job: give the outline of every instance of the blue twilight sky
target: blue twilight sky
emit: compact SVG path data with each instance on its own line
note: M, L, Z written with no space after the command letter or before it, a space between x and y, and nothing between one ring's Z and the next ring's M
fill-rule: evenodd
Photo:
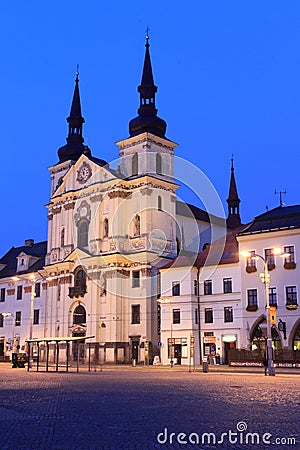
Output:
M167 136L179 144L175 154L196 164L210 179L224 203L227 197L230 172L230 158L233 153L243 221L249 221L252 217L278 205L279 200L273 191L287 189L286 204L300 204L299 180L300 156L300 2L296 0L283 1L273 0L190 0L118 1L80 0L18 1L0 3L1 68L0 73L1 99L1 186L0 255L13 246L22 245L24 238L47 239L46 204L49 198L49 166L57 162L57 149L66 142L68 117L74 86L76 64L80 64L80 88L83 114L85 118L84 136L94 155L110 161L119 156L114 141L128 137L128 121L136 115L139 100L136 88L140 82L144 52L145 28L150 27L150 48L155 81L158 87L157 104L160 116L168 122ZM178 192L188 201L198 201L190 192Z

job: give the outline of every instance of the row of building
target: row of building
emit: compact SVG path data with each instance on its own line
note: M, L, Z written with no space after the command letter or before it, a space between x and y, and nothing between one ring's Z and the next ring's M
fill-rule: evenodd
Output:
M238 195L232 161L227 218L178 200L176 193L179 186L174 177L174 151L177 145L166 137L166 122L157 116L156 101L157 88L154 83L147 36L141 84L138 88L140 99L138 114L129 124L129 137L119 142L119 166L113 167L104 160L94 157L90 148L85 145L82 132L84 120L82 116L79 89L79 78L77 73L68 126L67 143L58 149L58 162L49 168L51 176L50 199L48 205L48 239L44 242L25 241L24 246L12 247L0 260L0 359L9 358L13 351L26 351L26 340L35 340L34 351L42 361L50 347L50 358L55 358L58 344L64 345L70 338L69 357L74 359L86 356L87 341L95 358L107 363L152 362L187 364L198 364L205 355L217 362L228 363L229 349L245 349L256 354L264 354L266 333L266 305L264 279L259 277L265 259L270 277L270 303L273 308L272 338L274 349L300 350L300 318L298 310L299 269L297 259L300 243L300 205L286 207L281 205L256 217L250 224L241 224ZM246 259L240 256L241 250L253 253ZM203 186L199 176L194 180L199 189ZM283 257L276 254L279 247Z

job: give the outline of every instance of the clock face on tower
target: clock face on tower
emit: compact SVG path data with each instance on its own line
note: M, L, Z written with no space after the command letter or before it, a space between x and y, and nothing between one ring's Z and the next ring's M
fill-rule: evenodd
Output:
M90 166L90 165L85 162L83 162L83 163L77 172L77 181L80 183L84 183L90 178L92 174L92 170Z

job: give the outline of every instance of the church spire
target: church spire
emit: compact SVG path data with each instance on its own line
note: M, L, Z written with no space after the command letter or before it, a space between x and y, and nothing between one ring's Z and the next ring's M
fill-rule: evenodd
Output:
M237 188L235 179L234 170L234 161L232 157L231 162L231 174L229 190L229 194L227 199L228 209L227 226L232 229L236 228L241 225L241 221L239 209L240 200L238 196Z
M147 34L145 47L146 47L141 83L138 87L138 91L140 94L140 105L138 111L138 116L130 121L129 126L129 132L131 137L145 132L149 132L161 137L165 137L166 127L166 122L157 116L157 110L155 104L155 95L157 91L157 86L155 86L154 81L149 48L150 46L149 41L149 37Z
M84 139L82 135L82 126L85 121L82 115L81 110L81 106L79 88L79 74L77 69L76 75L74 92L71 107L70 114L68 118L66 119L69 125L68 136L66 139L67 140L67 144L58 150L59 162L62 162L68 160L76 160L84 153L90 155L91 153L87 146L83 146Z

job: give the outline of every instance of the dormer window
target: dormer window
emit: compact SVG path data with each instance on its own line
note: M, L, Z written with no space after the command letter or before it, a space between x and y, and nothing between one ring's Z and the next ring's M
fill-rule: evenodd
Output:
M30 263L30 261L29 259L33 257L30 257L23 252L21 252L17 257L17 272L27 271L34 261L35 263L36 259Z

